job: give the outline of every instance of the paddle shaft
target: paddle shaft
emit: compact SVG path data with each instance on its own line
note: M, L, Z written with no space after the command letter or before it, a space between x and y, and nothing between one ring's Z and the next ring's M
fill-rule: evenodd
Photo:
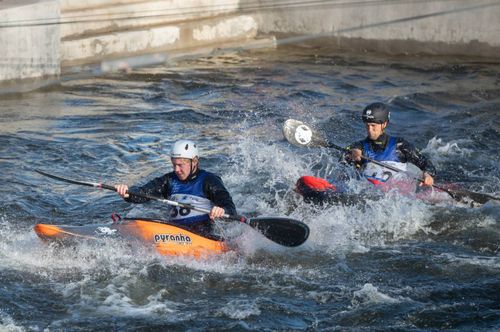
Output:
M396 172L405 172L402 170L397 168L379 161L373 159L363 155L361 155L361 158L367 161L371 162L380 166ZM347 152L351 150L344 148L332 143L328 142L326 147L330 148L334 148L341 151L346 152ZM433 184L433 187L446 192L452 196L453 197L455 196L447 189ZM424 183L424 180L420 178L414 177L412 175L412 178L423 183Z
M142 198L158 201L169 205L174 206L191 209L200 212L209 214L210 210L197 207L190 204L182 203L150 195L132 192L129 192L129 194ZM106 189L112 191L117 191L115 187L111 185L101 183L85 182L73 180L65 178L44 172L39 170L34 170L38 173L51 178L73 184L92 187L102 189ZM247 218L243 216L233 215L224 214L223 217L229 219L246 222Z

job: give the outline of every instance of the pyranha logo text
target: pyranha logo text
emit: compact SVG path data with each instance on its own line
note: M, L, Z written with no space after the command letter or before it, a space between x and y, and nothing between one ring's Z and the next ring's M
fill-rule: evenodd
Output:
M160 243L175 242L181 244L191 244L191 238L187 235L185 235L181 233L175 235L173 234L156 234L154 235L154 239L155 243Z

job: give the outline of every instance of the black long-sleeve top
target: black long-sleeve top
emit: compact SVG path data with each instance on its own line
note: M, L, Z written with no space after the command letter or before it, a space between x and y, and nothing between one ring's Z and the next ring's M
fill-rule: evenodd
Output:
M237 213L235 206L231 197L224 185L220 177L210 172L205 171L207 174L204 180L203 187L203 191L206 196L215 206L222 207L227 215L236 215ZM132 194L135 193L161 197L168 199L172 193L172 183L174 179L177 179L177 175L173 172L171 172L154 179L142 186L135 186L130 189L131 195L125 200L134 203L143 203L149 200ZM199 173L199 170L188 179L189 180L183 181L187 184L190 181L194 181Z
M421 154L413 145L402 138L396 136L396 152L401 162L406 163L412 163L424 172L425 172L434 177L436 173L435 168L428 158ZM385 150L389 141L389 135L384 133L376 140L371 140L368 138L354 143L349 146L348 149L360 149L365 156L364 145L367 141L372 150L376 152ZM361 162L354 162L357 168L361 167L366 161L361 159ZM349 152L344 155L345 160L350 161L348 156Z

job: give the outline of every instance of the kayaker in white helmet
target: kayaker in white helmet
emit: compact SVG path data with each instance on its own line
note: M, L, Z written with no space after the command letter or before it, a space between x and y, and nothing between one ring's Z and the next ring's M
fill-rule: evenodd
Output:
M209 215L189 209L176 207L171 210L170 220L201 233L210 233L212 229L211 220L222 217L224 214L237 215L235 206L229 193L225 187L220 177L210 172L200 169L198 147L192 140L179 140L172 145L170 155L173 171L152 180L144 185L131 188L131 192L161 197L179 202L193 205L210 211ZM129 202L142 203L148 200L129 193L129 187L125 184L120 184L115 186L119 195Z
M362 155L370 158L390 165L405 171L407 163L411 163L418 167L422 172L423 185L432 186L434 182L435 169L431 162L408 142L402 138L389 136L385 132L390 120L390 113L386 105L377 101L365 107L362 113L362 119L365 125L367 136L365 139L352 144L348 148L350 151L344 156L347 161L355 164L356 166L367 179L375 184L385 182L393 176L395 172L388 169L367 161L361 158Z

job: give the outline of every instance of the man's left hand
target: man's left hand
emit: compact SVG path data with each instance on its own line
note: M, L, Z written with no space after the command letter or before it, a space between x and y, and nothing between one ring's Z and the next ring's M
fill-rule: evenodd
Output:
M213 219L220 218L225 214L225 210L223 208L216 206L214 206L211 210L209 215L210 219L215 220Z
M425 171L423 174L423 183L422 181L421 185L429 186L432 186L434 183L433 177L427 173Z

